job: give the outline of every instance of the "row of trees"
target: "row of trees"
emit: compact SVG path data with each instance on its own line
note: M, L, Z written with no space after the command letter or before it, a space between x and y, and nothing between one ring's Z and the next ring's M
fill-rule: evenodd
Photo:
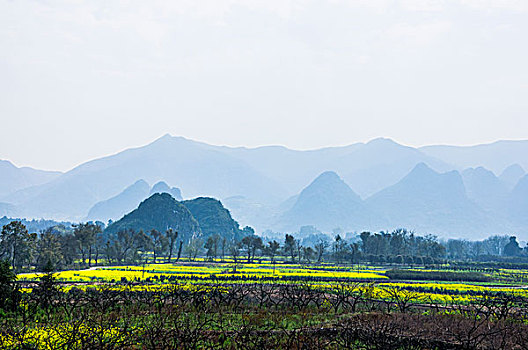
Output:
M444 257L446 252L445 247L438 242L434 236L419 237L404 230L398 230L391 233L380 233L372 234L368 232L360 233L361 240L356 242L344 240L338 233L332 241L323 236L311 245L306 245L300 240L289 234L285 234L282 245L276 240L269 240L265 242L260 237L253 235L244 237L239 243L230 246L229 253L236 261L242 254L247 256L247 263L262 257L268 257L273 263L278 255L296 263L319 263L323 261L329 261L339 263L357 263L361 261L366 261L384 263L416 263L421 264L433 262ZM215 248L218 238L210 237L205 246L208 258L216 258Z
M483 257L503 256L507 257L520 256L528 256L528 247L522 248L519 245L515 236L495 235L480 241L473 241L457 239L451 239L443 243L446 248L446 254L447 258L455 260L474 260Z
M503 256L507 257L528 255L528 248L521 249L514 236L493 236L481 241L472 241L456 239L451 239L447 241L439 241L437 237L432 235L420 236L404 229L400 229L390 232L382 232L377 233L365 232L360 233L356 239L345 239L338 233L331 240L325 235L314 236L307 240L296 239L293 235L286 234L282 247L276 240L269 240L266 245L256 239L245 238L244 248L248 253L251 244L255 245L250 250L254 253L248 254L248 261L251 261L255 251L259 249L262 255L268 256L272 259L277 255L288 257L292 261L312 263L324 261L356 263L362 261L381 263L414 264L429 264L446 259L455 260L472 260L482 256L492 257Z
M49 263L57 269L74 266L86 266L99 265L102 261L106 264L170 261L184 256L191 260L203 255L212 260L219 258L223 261L228 255L237 262L242 260L250 262L266 257L274 263L279 255L291 262L310 263L329 261L340 263L354 263L365 261L377 263L418 264L429 264L444 259L461 260L470 259L484 255L499 255L514 256L526 254L514 237L502 236L493 236L482 241L469 241L452 239L442 243L434 235L418 236L404 229L378 233L362 232L356 240L346 240L339 233L331 240L326 236L321 236L308 244L289 234L285 234L283 241L261 239L249 226L244 229L245 236L240 241L231 241L217 234L205 238L195 237L186 242L178 239L178 232L171 229L161 232L154 230L147 232L130 230L123 230L111 235L104 233L101 225L91 222L74 225L70 233L63 227L51 227L37 234L29 232L20 221L13 221L3 226L0 236L0 259L6 259L16 271L35 265L40 271Z
M48 264L57 269L71 266L77 263L82 266L98 265L102 258L107 264L122 263L132 263L139 262L144 258L148 258L155 262L161 259L169 261L175 256L179 259L182 252L183 241L177 242L178 233L170 228L165 232L160 232L153 230L147 233L142 231L124 230L114 235L108 235L104 234L101 226L93 223L82 223L74 226L72 232L66 233L59 227L50 227L39 234L29 233L25 226L18 220L3 226L0 236L0 259L5 259L16 272L30 266L35 266L39 270L43 270Z

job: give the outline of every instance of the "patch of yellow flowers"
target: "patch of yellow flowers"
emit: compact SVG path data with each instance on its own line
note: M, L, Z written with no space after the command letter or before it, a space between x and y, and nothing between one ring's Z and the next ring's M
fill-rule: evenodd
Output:
M282 264L274 267L269 263L261 264L239 264L235 271L232 264L204 264L200 265L186 264L148 264L144 266L124 266L106 267L84 270L76 270L62 271L54 274L59 281L72 282L101 282L120 281L123 277L130 281L136 279L158 278L162 276L169 277L173 276L178 279L207 278L212 276L235 277L243 276L247 278L272 277L278 278L285 277L343 278L356 279L388 279L382 274L383 271L375 270L344 268L332 268L328 266L314 268L293 264ZM36 273L27 273L18 276L20 280L36 280L41 275Z
M93 334L102 334L98 339L100 347L107 343L118 343L124 341L124 337L117 328L111 328L103 329L82 324L76 326L69 324L60 324L52 327L39 327L33 328L18 336L14 337L8 334L0 334L0 347L3 349L13 349L28 348L42 350L61 349L65 348L72 349L82 349L84 344L88 343L92 343ZM75 339L71 336L75 334Z

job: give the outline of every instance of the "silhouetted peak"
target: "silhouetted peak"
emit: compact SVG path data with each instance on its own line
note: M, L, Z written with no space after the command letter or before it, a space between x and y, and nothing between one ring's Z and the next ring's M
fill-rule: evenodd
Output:
M383 145L394 145L398 146L399 144L392 140L393 139L380 137L371 140L366 143L366 145L374 146Z
M510 189L514 188L520 180L526 173L524 169L518 164L512 164L503 170L499 177L501 181L503 181L508 187Z
M170 192L170 188L167 183L166 183L163 181L159 181L153 186L150 192L151 194L158 193Z
M189 144L198 144L199 142L191 140L181 136L173 136L168 133L159 138L152 142L151 145L155 145L160 146L160 145L170 147L177 145L178 146Z
M525 175L520 179L516 185L513 190L513 193L521 193L524 195L528 195L528 174L526 175Z
M438 173L436 172L423 162L420 162L414 167L408 175L409 176L421 176L438 175Z
M145 180L141 179L137 180L132 186L147 185L148 187L148 183Z
M520 178L525 174L526 174L525 170L518 164L517 163L511 165L504 169L500 175L500 178L505 180L508 181L512 179L518 180Z
M511 172L520 173L525 173L525 171L522 166L516 163L509 166L504 169L501 175L507 173Z
M326 171L322 173L311 183L320 183L337 182L341 182L343 181L336 172L332 171Z
M139 180L138 180L134 183L126 188L121 192L121 194L126 193L132 191L136 191L140 190L143 192L148 193L148 192L150 188L149 184L144 180L142 179Z
M352 198L356 201L360 201L360 197L340 178L338 174L333 171L326 171L322 173L305 188L301 191L298 201L301 201L314 196L318 197L322 195L326 197L339 196L345 196Z
M180 200L182 200L181 190L179 188L173 187L171 188L167 183L163 181L160 181L154 185L150 191L150 194L159 193L168 193L174 198L179 201Z
M165 141L170 140L174 137L168 133L167 133L165 134L158 139L157 141Z
M480 177L485 178L483 177L490 178L496 178L496 176L492 171L485 168L481 166L474 168L468 168L464 170L463 169L462 176Z

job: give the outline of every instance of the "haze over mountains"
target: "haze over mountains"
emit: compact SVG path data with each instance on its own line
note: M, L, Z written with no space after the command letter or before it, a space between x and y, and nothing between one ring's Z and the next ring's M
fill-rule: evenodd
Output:
M524 169L528 169L528 141L505 141L471 147L433 146L418 148L404 146L388 139L376 139L369 142L307 151L292 150L279 146L253 148L216 146L183 138L166 135L148 145L123 151L117 154L87 162L63 174L0 166L0 215L68 220L115 220L136 207L152 193L149 184L164 182L158 192L167 192L177 199L205 196L219 198L242 225L251 225L262 231L266 229L296 231L301 225L314 225L325 232L337 227L349 231L389 229L402 227L444 236L467 237L496 233L528 235L528 223L525 219L528 181ZM27 174L23 183L16 174Z
M107 222L109 220L117 220L121 218L127 213L131 211L137 207L139 203L146 199L154 193L169 193L175 199L181 201L182 199L181 192L177 187L170 188L165 182L161 181L157 183L151 188L145 180L139 180L127 188L126 188L119 194L113 197L95 204L90 210L86 220Z
M339 227L345 227L349 228L353 227L357 230L375 230L383 227L386 222L383 218L370 208L361 199L335 172L327 171L320 175L296 197L293 206L285 211L280 217L276 226L280 229L291 231L297 230L300 226L307 225L312 225L329 233L332 229Z
M466 147L458 146L435 145L422 147L418 149L425 154L440 159L461 169L469 167L475 167L482 166L498 174L509 166L517 164L523 168L528 170L528 140L514 141L507 140L497 141L497 142Z
M490 215L475 203L470 200L465 189L462 177L458 171L451 171L444 173L437 173L421 162L406 176L396 184L381 191L369 198L366 203L388 218L389 227L404 227L420 232L434 232L445 237L451 235L469 237L484 232L494 233L505 232L511 232L511 227L505 222L499 222L495 215Z
M0 160L0 197L4 196L21 189L46 183L56 178L63 173L54 171L48 171L38 170L27 167L17 167L10 162L5 160Z

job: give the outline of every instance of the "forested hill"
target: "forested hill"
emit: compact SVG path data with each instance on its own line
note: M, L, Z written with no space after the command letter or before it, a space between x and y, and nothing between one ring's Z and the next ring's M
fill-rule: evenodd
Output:
M163 232L171 228L179 233L179 237L182 241L187 242L193 237L200 237L202 233L198 222L184 205L177 201L169 193L156 193L141 203L138 208L126 215L121 219L108 226L104 233L114 234L122 230L131 229L135 231L141 230L148 232L154 229L158 231Z
M241 231L238 222L233 219L229 211L222 204L219 200L212 198L204 197L200 197L195 199L183 201L182 204L189 209L192 214L199 223L202 232L205 238L211 235L216 234L229 240L241 238Z
M153 229L163 232L170 228L178 232L181 240L187 242L193 237L206 238L211 235L216 234L229 240L241 238L242 232L239 228L239 224L232 218L230 213L219 200L213 198L201 197L191 200L179 202L167 193L156 193L142 202L139 207L110 225L105 232L112 234L125 229L141 230L148 232Z

